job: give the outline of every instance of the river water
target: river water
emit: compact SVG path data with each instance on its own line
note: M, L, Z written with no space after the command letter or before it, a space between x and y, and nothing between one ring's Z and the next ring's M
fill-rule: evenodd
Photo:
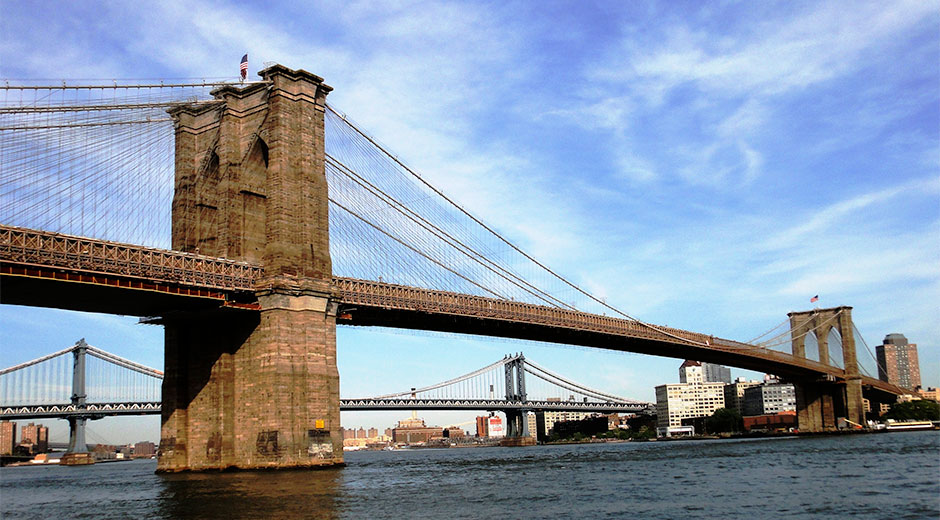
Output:
M254 519L259 518L328 518L347 519L416 518L458 519L463 518L641 518L645 520L687 518L799 518L940 519L940 431L862 435L738 440L633 443L346 453L347 467L336 470L155 475L155 461L148 460L79 467L20 467L0 469L0 515L3 519L132 518Z

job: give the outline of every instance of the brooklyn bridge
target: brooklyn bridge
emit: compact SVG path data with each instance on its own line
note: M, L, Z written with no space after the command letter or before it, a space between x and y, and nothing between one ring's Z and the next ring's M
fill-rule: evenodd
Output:
M910 392L861 373L850 306L789 313L784 332L760 342L742 342L644 322L605 303L520 249L417 174L326 100L331 88L315 74L274 64L260 72L261 80L239 84L196 84L7 86L0 114L0 289L2 303L138 316L165 329L165 364L160 395L162 417L160 471L325 466L341 464L339 375L336 366L336 326L378 326L531 340L710 362L779 375L796 386L799 427L803 431L834 430L837 417L864 424L863 396L875 405ZM259 439L274 441L275 450L258 450ZM816 352L807 352L806 338L816 338ZM838 349L827 341L834 330L841 342Z

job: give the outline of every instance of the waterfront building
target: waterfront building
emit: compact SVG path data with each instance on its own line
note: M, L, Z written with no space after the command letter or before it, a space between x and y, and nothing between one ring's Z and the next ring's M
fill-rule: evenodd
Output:
M386 428L384 432L384 436L388 438L392 438L393 436L393 428Z
M535 422L536 426L535 430L530 430L530 434L534 434L538 439L544 438L551 434L555 423L561 422L582 420L595 414L592 412L556 411L541 411L536 414ZM545 400L552 402L562 402L561 398L554 398L550 397ZM573 396L568 401L574 401Z
M368 430L367 437L369 439L374 439L378 438L379 434L377 429L373 427Z
M798 427L796 411L787 411L773 414L744 417L742 422L745 431L749 432L754 430L777 431L785 431Z
M545 411L544 416L543 427L544 435L550 435L556 423L574 421L579 421L592 416L596 414L592 412L560 411Z
M906 388L913 389L921 386L920 371L916 344L909 343L904 334L894 333L886 335L882 345L875 346L878 363L879 379Z
M48 428L40 424L29 423L21 428L21 440L19 444L21 446L27 447L31 454L48 452Z
M724 386L725 408L733 409L744 415L744 394L746 389L758 386L762 383L755 380L747 381L744 377L740 377L733 383Z
M682 420L699 417L706 417L712 415L716 409L725 407L724 388L726 383L720 382L709 382L706 378L706 369L700 361L686 360L680 365L679 372L680 383L660 385L655 388L656 393L657 427L663 431L682 426Z
M796 411L796 398L794 384L776 382L763 384L746 389L744 393L744 399L742 415L747 416L769 415L784 412Z
M927 399L940 402L940 389L932 387L928 387L927 389L919 389L919 394L925 399Z
M0 421L0 455L8 455L13 454L16 446L16 423L6 420Z
M505 432L504 425L501 417L495 414L487 417L487 425L488 437L494 438L505 437Z
M535 412L527 412L526 418L528 431L529 436L533 438L537 438L537 420Z
M682 426L682 419L711 416L715 410L725 407L724 392L724 383L702 383L685 383L660 385L655 388L656 395L657 427L663 429L678 427Z
M367 432L364 427L360 427L356 432L355 438L360 439L364 439L368 437Z
M149 441L142 441L134 444L133 455L136 458L148 458L154 456L156 453L156 447L154 443Z
M446 428L443 433L445 437L452 439L462 439L466 435L462 428L458 426L453 426Z
M426 443L433 438L439 438L443 437L443 428L439 427L427 427L422 419L415 418L400 420L398 424L393 430L393 439L395 443L403 443L407 444Z
M351 429L341 428L342 434L344 440L348 439L352 439L356 438L356 431L355 429Z
M488 416L477 416L476 419L476 436L480 438L488 437Z

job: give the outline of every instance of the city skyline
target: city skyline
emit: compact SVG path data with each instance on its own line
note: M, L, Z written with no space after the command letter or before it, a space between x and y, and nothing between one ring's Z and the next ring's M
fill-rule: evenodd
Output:
M801 3L707 6L690 3L576 9L563 6L429 4L419 10L342 5L303 6L193 1L182 7L157 3L146 11L108 3L90 12L78 5L47 6L9 0L0 7L0 77L48 83L68 79L237 77L240 56L249 53L249 80L268 60L311 71L335 88L329 99L417 171L541 261L630 314L643 320L745 341L785 319L788 311L849 304L866 344L873 349L887 333L901 333L920 346L923 386L940 386L939 264L940 126L935 108L940 102L939 14L928 2L862 3L847 12L835 6ZM484 366L510 352L522 351L542 365L624 397L654 401L654 386L674 381L679 360L524 342L339 326L336 339L342 397L377 395L432 383ZM162 368L162 329L127 318L2 305L0 309L0 365L8 366L64 348L82 337L95 346L150 366ZM343 413L343 424L381 427L405 417L401 412ZM159 437L158 418L109 419L105 431L122 431L137 421ZM474 415L455 411L427 421L445 426ZM29 30L38 16L44 20L45 35ZM239 30L220 30L238 19ZM303 16L312 26L292 23Z

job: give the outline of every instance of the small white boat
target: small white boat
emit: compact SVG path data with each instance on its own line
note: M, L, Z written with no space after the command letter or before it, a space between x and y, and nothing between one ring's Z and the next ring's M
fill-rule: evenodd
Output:
M899 422L891 420L888 420L885 425L885 430L892 431L915 430L933 429L934 425L932 421L909 421Z

